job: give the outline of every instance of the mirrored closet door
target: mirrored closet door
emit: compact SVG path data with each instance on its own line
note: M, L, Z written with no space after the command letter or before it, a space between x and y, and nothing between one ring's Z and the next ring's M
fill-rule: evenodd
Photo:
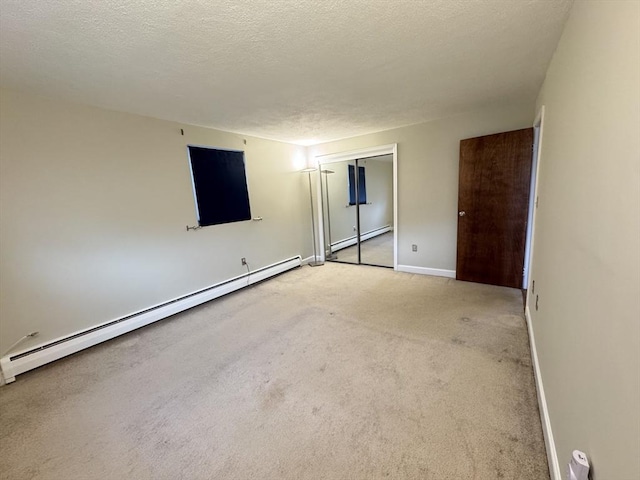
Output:
M321 164L321 186L324 221L324 244L326 260L346 263L363 264L393 268L394 264L393 223L393 155L380 156Z

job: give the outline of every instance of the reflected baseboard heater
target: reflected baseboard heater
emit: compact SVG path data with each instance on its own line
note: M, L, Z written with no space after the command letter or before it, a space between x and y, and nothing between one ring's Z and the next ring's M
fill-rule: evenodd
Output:
M333 253L340 250L357 244L357 236L354 236L341 240L331 243L331 249ZM361 241L364 241L391 231L392 229L390 225L387 225L382 227L362 233L361 236Z
M0 365L6 384L15 381L15 376L121 335L245 287L257 283L301 265L301 256L297 256L259 269L146 309L46 343L8 354L0 359Z

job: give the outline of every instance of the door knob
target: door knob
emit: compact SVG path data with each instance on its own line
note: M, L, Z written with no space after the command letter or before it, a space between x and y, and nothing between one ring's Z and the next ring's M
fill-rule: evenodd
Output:
M466 213L465 211L459 211L458 215L460 216L458 217L463 217L467 214Z

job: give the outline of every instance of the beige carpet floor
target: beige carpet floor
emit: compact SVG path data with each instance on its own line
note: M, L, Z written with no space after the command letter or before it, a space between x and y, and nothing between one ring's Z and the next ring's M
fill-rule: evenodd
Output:
M548 476L520 290L394 272L388 269L330 263L316 269L306 266L18 377L15 383L0 388L0 476L4 479L485 479L541 480Z
M390 267L394 267L393 254L393 232L386 232L386 233L376 236L361 243L361 263L365 264ZM340 262L357 263L357 244L335 252L336 260Z

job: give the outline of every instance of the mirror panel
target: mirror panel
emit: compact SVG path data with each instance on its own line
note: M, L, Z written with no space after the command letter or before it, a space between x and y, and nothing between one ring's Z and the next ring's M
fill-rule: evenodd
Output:
M366 184L367 202L360 206L361 253L361 263L378 266L393 267L393 159L392 155L387 155L359 160L358 165L364 167Z
M341 162L335 162L321 166L321 179L324 220L324 244L326 260L350 263L358 263L356 229L357 222L355 205L349 205L349 166L355 167L356 162L352 160Z
M376 157L321 164L321 179L322 207L324 218L324 236L323 243L326 261L373 265L393 268L393 156L391 154ZM357 229L359 224L360 235L358 238Z

